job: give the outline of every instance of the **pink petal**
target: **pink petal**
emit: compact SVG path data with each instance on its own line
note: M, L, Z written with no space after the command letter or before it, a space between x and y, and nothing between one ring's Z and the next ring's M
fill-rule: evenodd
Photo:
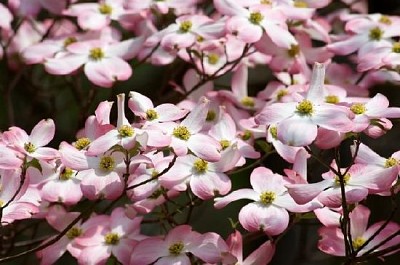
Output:
M218 209L225 207L225 206L233 201L239 200L242 199L249 199L254 201L258 201L259 199L259 194L254 191L255 190L249 189L241 189L239 190L233 191L233 192L224 197L215 198L215 200L214 207Z
M257 124L265 125L266 124L268 125L273 123L277 123L293 115L294 115L296 109L297 103L293 102L288 102L290 103L276 103L266 107L257 115L256 114L255 120Z
M85 64L84 70L86 75L90 81L99 86L104 87L111 87L115 81L123 81L128 79L132 74L132 70L128 63L121 59L117 57L113 57L109 58L105 58L100 61L96 62L91 61Z
M129 98L128 105L129 107L133 113L140 116L144 119L146 118L145 114L147 110L152 109L154 108L153 101L152 103L151 99L137 92L131 91L129 94L130 100Z
M206 160L210 162L214 162L218 161L221 157L221 155L219 151L220 145L217 141L210 137L210 136L202 134L196 134L191 136L187 143L189 149L197 156L202 159Z
M254 251L244 260L242 264L245 265L265 265L269 263L272 259L275 253L275 245L270 242L272 241L267 241L261 245Z
M367 229L369 217L370 215L370 210L366 207L360 204L349 214L350 221L351 231L352 238L362 237Z
M59 75L65 75L69 74L73 72L83 65L87 60L87 57L84 55L67 54L69 55L64 56L60 58L55 58L47 59L45 63L44 64L46 71L52 74Z
M308 117L292 117L294 118L287 119L278 124L278 139L284 143L290 146L297 146L297 147L310 145L315 139L317 135L317 125L313 124Z
M172 104L167 103L157 106L155 109L159 115L158 120L160 122L174 121L182 118L186 115L188 111L180 108Z
M246 230L251 231L258 231L261 229L269 235L277 235L283 232L287 228L289 221L289 214L285 209L273 206L261 206L256 203L250 203L242 208L239 214L239 220L242 225Z
M297 43L297 42L293 35L287 30L280 26L275 25L271 23L268 23L268 24L265 28L266 33L268 34L272 41L273 42L279 47L286 48L290 48L291 46L292 45Z
M61 160L66 167L69 167L73 169L80 170L84 170L89 168L89 165L86 156L81 152L76 149L76 148L65 142L60 143L60 152Z
M228 176L222 173L207 172L207 173L197 176L192 176L190 181L190 185L192 190L195 195L203 200L206 200L212 198L216 195L225 195L230 191L231 187L231 182Z
M100 244L94 246L83 248L82 252L78 258L78 262L82 264L104 264L111 254L111 247L108 246L104 244Z
M47 145L53 138L55 133L55 125L53 120L51 119L45 119L47 120L42 120L32 129L30 137L29 137L31 142L36 146L38 147Z
M112 130L105 134L106 135L101 136L91 143L90 144L87 153L89 155L96 155L101 154L107 151L113 146L119 142L118 138L119 134L117 130Z
M195 133L199 132L203 127L205 123L207 115L209 109L210 101L204 97L202 97L199 101L198 105L194 108L182 122L181 124L182 126L186 126L192 134Z
M335 187L324 191L317 197L320 202L326 206L329 207L333 208L340 207L342 203L342 199L341 192L339 187ZM355 203L360 201L367 197L368 193L368 189L361 187L348 187L347 185L346 190L346 202L349 204Z
M286 185L287 188L289 193L296 202L300 204L304 204L311 201L313 199L325 189L332 185L332 180L324 180L322 181L317 183L309 184L294 184Z

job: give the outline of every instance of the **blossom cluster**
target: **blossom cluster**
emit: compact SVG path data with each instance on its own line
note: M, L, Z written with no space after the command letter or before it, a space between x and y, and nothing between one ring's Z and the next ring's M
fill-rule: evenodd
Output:
M130 88L117 95L116 101L101 101L76 134L76 141L62 141L57 148L49 147L56 133L56 124L51 118L40 120L29 133L15 125L0 133L0 207L1 229L28 219L43 220L56 234L45 239L33 250L41 264L53 264L67 252L81 264L106 264L111 258L122 264L268 264L273 258L278 241L294 226L311 215L322 224L318 248L329 255L342 256L352 263L393 254L400 250L400 224L390 219L368 226L369 210L364 202L371 195L395 199L399 190L400 151L385 159L361 141L362 134L377 139L393 128L392 119L400 119L400 107L390 107L388 98L380 92L370 97L369 88L382 81L400 82L399 17L365 13L364 1L343 1L348 6L323 17L318 11L330 5L332 1L292 0L216 0L212 1L190 0L104 0L97 1L9 0L7 6L0 3L0 20L1 40L0 55L14 72L40 64L47 73L59 77L84 75L97 89L112 88L116 82L127 81L139 64L167 65L183 60L187 69L180 80L170 80L178 102L158 104L151 98ZM249 200L232 219L239 222L232 225L231 234L225 238L213 230L202 233L195 231L190 222L192 210L204 201L211 201L216 211L241 198ZM249 72L257 66L267 68L275 78L254 96L250 88ZM260 233L267 239L243 258L244 233ZM281 172L274 172L263 160L275 152L288 166ZM346 166L337 154L344 141L351 141L351 164ZM251 168L246 188L234 188L235 173ZM312 177L307 168L312 160L326 168L325 173ZM221 89L215 79L230 74L229 89ZM329 150L336 154L330 161L325 161L317 154ZM350 55L349 63L336 63L336 57ZM0 259L4 261L20 256L16 253ZM114 122L113 108L118 112Z

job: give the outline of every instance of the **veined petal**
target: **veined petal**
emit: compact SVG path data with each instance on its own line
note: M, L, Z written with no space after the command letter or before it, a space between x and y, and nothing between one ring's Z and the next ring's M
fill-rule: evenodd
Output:
M267 241L261 245L246 258L241 264L244 265L265 265L269 263L272 259L275 253L275 245L270 242L272 241Z
M203 127L206 120L207 115L209 108L210 101L206 98L202 97L199 102L196 106L188 115L182 122L181 125L187 127L191 133L196 133L200 131Z
M294 115L296 109L296 105L299 103L293 102L289 102L287 103L276 103L265 107L255 118L256 123L263 125L267 124L267 125L280 122L285 119L289 118L290 116Z
M217 194L221 195L225 195L230 191L231 187L231 182L228 176L222 173L212 172L208 172L201 175L196 176L192 176L190 180L190 185L192 190L195 195L203 200L206 200L212 198Z
M84 154L76 149L76 148L65 142L62 142L59 149L62 163L67 167L78 170L84 170L89 168L88 160Z
M53 139L55 132L55 125L53 120L51 119L47 119L45 120L41 120L32 130L29 138L31 142L32 143L37 147L46 145Z
M88 155L97 155L103 153L107 151L113 146L119 142L118 136L119 134L117 130L112 130L98 138L91 143L87 152Z
M274 44L275 44L279 47L289 49L292 45L297 43L297 42L293 35L286 29L285 29L281 26L276 25L272 23L268 23L268 25L264 28L266 32Z
M339 207L341 206L342 202L342 198L341 194L340 187L335 187L326 190L319 194L317 198L323 204L328 207L334 208ZM345 186L346 201L348 204L352 204L360 201L367 197L368 193L368 189L361 187L355 187Z
M202 159L206 160L210 162L214 162L218 161L221 157L219 150L220 145L216 140L209 136L204 134L196 134L191 136L187 143L189 149L197 156Z
M319 194L326 188L332 185L332 180L324 180L322 181L317 183L307 184L294 184L286 185L287 188L289 193L295 201L296 202L300 204L304 204L311 201L313 199Z
M358 163L372 165L380 166L384 166L385 164L386 159L380 156L371 149L366 145L362 143L359 146L356 158L355 157L355 162ZM356 148L355 145L352 145L351 149L352 154L354 157Z
M116 57L111 57L109 58L104 58L97 62L93 62L91 61L85 64L84 70L86 75L91 82L102 87L111 87L115 81L123 81L128 79L132 74L132 70L128 63L120 58Z
M316 107L315 115L314 113L311 118L314 123L326 129L335 131L346 132L351 131L353 127L353 122L349 119L350 113L346 108L329 104L322 104Z
M87 60L87 56L85 55L78 54L78 55L73 54L69 54L60 58L51 58L47 59L44 65L47 72L52 74L59 75L66 75L71 73L76 70L84 64Z
M278 139L284 143L290 146L297 146L297 147L310 145L315 139L317 135L317 125L312 122L308 117L293 117L288 119L287 119L278 124L277 132Z
M224 197L215 198L214 201L215 199L214 207L218 209L225 207L225 206L233 201L239 200L242 199L247 199L251 200L256 201L259 199L259 194L254 191L255 190L249 189L242 189L234 191L233 192Z
M277 235L283 232L287 227L289 223L289 214L285 209L271 205L266 207L261 205L257 203L250 203L242 208L239 214L239 220L242 225L246 230L251 231L257 231L262 230L269 235Z
M349 214L349 215L351 230L350 229L351 233L353 239L358 237L362 237L365 231L367 230L368 222L370 214L370 210L366 207L360 204Z

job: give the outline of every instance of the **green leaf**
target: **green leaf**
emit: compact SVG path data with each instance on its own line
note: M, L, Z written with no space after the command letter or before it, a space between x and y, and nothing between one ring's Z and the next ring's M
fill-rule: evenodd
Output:
M42 168L39 162L35 157L34 159L33 159L30 161L26 163L26 168L32 167L37 169L41 172L39 173L42 173Z

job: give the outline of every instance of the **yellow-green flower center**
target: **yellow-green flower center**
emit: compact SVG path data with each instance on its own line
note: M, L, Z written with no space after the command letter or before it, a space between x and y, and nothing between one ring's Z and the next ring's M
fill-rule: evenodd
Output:
M384 32L379 27L375 27L370 30L369 35L370 40L377 41L381 39L383 35Z
M298 104L296 108L298 113L301 115L304 115L311 116L313 112L313 105L311 101L307 100L304 100Z
M89 57L91 60L98 61L104 58L105 56L105 55L102 49L98 47L94 48L92 48L89 52Z
M99 167L105 171L112 171L115 167L115 159L110 156L103 156L100 161L99 163Z
M156 170L154 168L151 174L152 178L154 178L158 176L159 172Z
M272 3L270 0L260 0L260 4L269 5L273 4Z
M395 158L392 157L388 158L385 162L385 168L393 167L394 166L398 165L398 161Z
M282 89L278 91L276 97L278 101L281 101L282 98L288 94L288 90L286 89Z
M187 127L185 126L179 126L175 128L174 129L172 134L174 134L172 135L182 140L188 141L187 140L190 138L191 134Z
M187 20L182 22L181 23L179 29L180 32L182 33L186 33L190 31L192 27L192 22Z
M65 181L71 179L71 178L73 174L73 170L69 168L64 168L64 169L60 175L59 178L60 180L64 180Z
M246 141L250 139L253 135L251 131L247 130L245 130L242 135L242 137L241 135L242 140Z
M216 112L212 110L210 110L207 112L206 121L210 122L215 120L216 116Z
M394 42L392 48L392 52L396 53L400 53L400 42Z
M262 204L267 205L271 204L276 198L276 196L275 192L269 191L265 191L267 192L262 192L260 195L260 200Z
M300 46L298 45L291 44L290 48L287 51L287 52L289 56L289 57L293 58L297 56L300 52Z
M116 245L118 244L120 239L118 235L119 234L113 233L109 233L104 236L105 243L108 245Z
M277 134L277 128L276 126L272 126L272 128L271 126L269 130L271 134L271 135L274 139L278 139Z
M380 19L379 18L379 22L383 24L390 25L392 24L392 21L388 16L382 15Z
M198 159L194 162L193 167L193 169L198 173L203 173L207 171L208 167L208 162L202 159Z
M118 130L119 136L122 137L132 137L134 134L134 128L133 130L132 126L128 125L122 125Z
M82 150L86 148L91 142L92 141L88 138L84 137L80 138L74 143L75 148L79 149L77 150Z
M231 144L229 140L221 140L220 142L222 149L223 150L224 150L230 146Z
M4 201L0 200L0 206L1 208L4 204Z
M183 242L180 241L175 243L169 246L171 247L168 248L170 255L176 256L180 255L183 249L184 249L184 245Z
M359 249L366 241L365 239L361 237L359 237L355 238L352 242L352 245L355 250Z
M108 15L112 14L112 7L109 5L105 3L104 3L100 5L98 9L100 13L104 15Z
M67 238L71 240L81 235L83 231L82 230L81 228L75 226L73 227L69 230L68 231L66 234Z
M73 43L77 42L77 38L75 37L69 37L65 39L63 43L64 48Z
M353 113L358 115L362 114L366 112L366 108L364 104L360 103L357 103L353 104L350 108L350 109Z
M154 199L154 200L158 198L162 195L166 193L168 191L165 188L161 187L160 188L154 191L149 197L150 199Z
M156 119L158 118L158 114L154 109L150 109L146 111L146 119L151 121Z
M33 143L29 142L24 144L24 148L28 153L32 153L35 152L36 148L36 147Z
M264 16L259 12L254 12L250 14L250 16L249 21L254 24L257 25L259 25L264 18Z
M308 6L308 4L306 2L297 0L294 2L294 7L301 8L307 8Z
M350 173L347 173L347 174L343 176L343 181L344 185L348 185L347 184L351 177ZM335 185L340 186L340 177L336 175L336 176L334 177Z
M220 56L218 54L214 53L209 53L207 56L207 60L210 65L215 65L219 62Z
M254 99L250 97L245 97L241 99L241 104L247 107L254 107L255 105Z
M325 101L326 103L330 103L335 104L339 102L339 97L335 95L329 95L325 97Z

